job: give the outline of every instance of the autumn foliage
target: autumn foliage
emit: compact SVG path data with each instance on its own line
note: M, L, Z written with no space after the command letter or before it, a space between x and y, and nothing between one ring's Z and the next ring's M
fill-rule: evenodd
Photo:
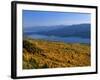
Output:
M91 59L90 45L88 44L72 43L66 43L62 42L50 41L43 40L33 39L24 39L23 42L23 69L33 69L48 68L53 68L68 67L79 67L88 66L92 65L90 64L91 62L90 57Z

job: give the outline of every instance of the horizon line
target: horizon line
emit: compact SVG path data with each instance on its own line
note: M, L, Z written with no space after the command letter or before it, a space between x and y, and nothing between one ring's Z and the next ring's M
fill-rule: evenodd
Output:
M33 27L44 27L42 26L46 27L49 26L47 27L52 26L68 26L77 25L88 24L92 24L90 23L80 23L78 24L70 24L66 25L64 24L52 25L42 25L30 26L24 26L24 28Z

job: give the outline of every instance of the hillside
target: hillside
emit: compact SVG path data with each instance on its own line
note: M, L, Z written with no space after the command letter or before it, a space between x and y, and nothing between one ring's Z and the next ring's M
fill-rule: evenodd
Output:
M43 35L54 36L67 37L79 37L86 38L90 38L90 29L91 31L90 26L92 25L88 24L79 24L75 25L65 26L63 25L59 27L61 28L57 27L59 28L57 29L46 31L36 32L39 34Z
M77 67L88 66L92 65L90 63L90 55L91 57L90 50L90 45L84 44L80 44L76 43L78 44L72 43L74 44L69 43L57 42L42 40L32 39L24 39L23 42L23 69L34 69L47 68L51 68L66 67Z

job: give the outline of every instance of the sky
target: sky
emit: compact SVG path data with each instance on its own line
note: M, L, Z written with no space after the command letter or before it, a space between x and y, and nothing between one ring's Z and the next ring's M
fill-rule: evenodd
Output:
M70 25L77 24L90 23L91 19L91 15L88 13L82 13L68 12L60 12L46 11L41 11L27 10L23 10L22 17L23 21L22 19L23 23L23 26L26 27L30 27L43 26L41 27L45 26L60 25Z

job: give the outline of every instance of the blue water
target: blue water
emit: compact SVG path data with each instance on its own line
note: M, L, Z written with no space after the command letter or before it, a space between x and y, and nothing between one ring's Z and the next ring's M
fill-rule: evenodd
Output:
M51 36L41 35L35 34L31 34L33 35L27 35L30 37L34 39L42 39L52 41L58 41L72 43L86 43L90 44L90 39L89 38L85 38L75 37L63 37Z

